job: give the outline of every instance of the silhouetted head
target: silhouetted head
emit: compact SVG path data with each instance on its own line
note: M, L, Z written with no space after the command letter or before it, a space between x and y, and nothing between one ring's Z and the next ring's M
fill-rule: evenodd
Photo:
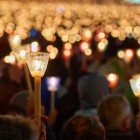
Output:
M76 115L74 116L68 120L64 126L62 133L62 135L61 139L64 140L104 140L105 138L105 131L103 126L96 117L84 115Z

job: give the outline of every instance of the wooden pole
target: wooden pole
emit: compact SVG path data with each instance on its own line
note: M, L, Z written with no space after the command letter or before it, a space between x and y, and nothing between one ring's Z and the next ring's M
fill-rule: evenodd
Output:
M35 77L35 121L39 128L40 128L41 124L41 77Z

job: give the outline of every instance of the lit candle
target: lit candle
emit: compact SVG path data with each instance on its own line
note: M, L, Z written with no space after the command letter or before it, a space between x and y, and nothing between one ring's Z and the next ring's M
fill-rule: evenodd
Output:
M51 102L50 107L50 111L53 111L55 108L55 93L58 89L60 82L60 78L58 77L47 77L46 80L49 92L50 90L51 92L51 100L50 104Z
M49 54L42 52L38 52L34 53L31 53L27 55L27 63L31 74L35 79L35 120L36 124L40 127L41 123L41 77L43 77L46 69L47 67L48 62L49 58Z
M133 93L134 91L134 95L137 97L140 97L140 75L135 75L131 78L133 79L128 80L130 81L130 83Z
M63 52L64 57L65 61L65 64L68 69L70 66L70 60L71 54L71 50L64 49Z
M27 67L26 60L26 56L28 52L28 48L27 50L26 46L24 46L20 47L14 48L12 52L10 53L13 54L16 58L17 60L23 64L24 68L25 75L26 79L27 89L28 87L28 91L29 97L32 92L33 92L31 83L29 71Z
M107 79L109 83L109 87L111 88L115 88L117 85L119 81L119 78L117 74L111 73L107 75Z
M137 74L132 77L133 78L128 81L130 81L130 85L135 96L138 97L139 101L139 111L140 109L140 75L138 74Z
M126 63L127 63L131 62L134 56L134 51L131 49L126 49L125 54L125 55L124 59Z

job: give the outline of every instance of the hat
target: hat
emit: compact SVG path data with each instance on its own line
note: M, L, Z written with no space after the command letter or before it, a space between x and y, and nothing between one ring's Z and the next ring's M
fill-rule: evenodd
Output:
M81 77L78 81L78 89L80 100L80 105L81 109L94 108L96 108L100 99L104 96L108 94L109 93L109 89L107 79L103 76L97 73L90 73L92 74L88 74Z
M10 102L11 107L12 106L16 106L20 108L25 110L26 102L27 104L28 93L27 92L29 91L23 90L25 91L21 91L15 94L12 98Z

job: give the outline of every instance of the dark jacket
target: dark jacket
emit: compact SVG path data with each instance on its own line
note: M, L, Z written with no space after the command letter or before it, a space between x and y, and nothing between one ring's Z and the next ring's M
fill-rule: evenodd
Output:
M110 132L112 133L107 133L106 136L106 140L136 140L136 138L131 134L133 133L129 133L115 132Z

